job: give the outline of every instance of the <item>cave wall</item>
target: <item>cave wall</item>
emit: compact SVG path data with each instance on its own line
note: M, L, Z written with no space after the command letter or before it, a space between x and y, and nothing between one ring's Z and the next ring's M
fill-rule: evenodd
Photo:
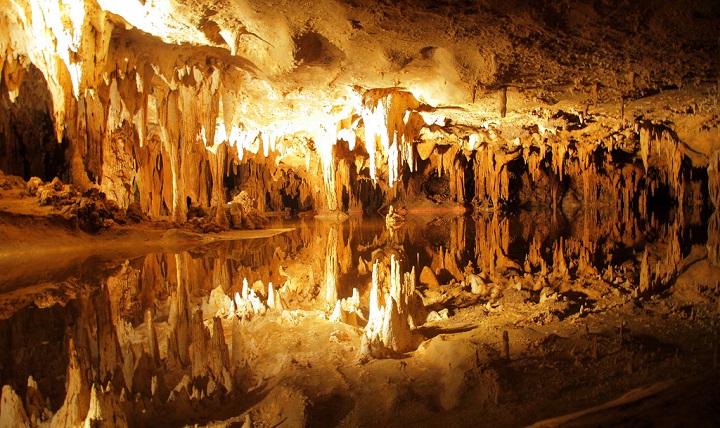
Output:
M75 1L3 0L0 21L8 31L0 35L1 79L0 167L7 173L51 179L56 174L83 191L95 186L122 207L137 201L150 216L166 216L183 223L189 203L207 206L222 204L240 190L247 190L263 211L297 210L373 210L393 202L406 203L432 192L437 200L486 209L523 205L582 206L609 204L624 212L634 209L643 216L655 190L667 188L671 200L681 206L703 206L718 200L711 191L709 202L703 179L695 171L708 169L708 159L719 144L690 145L669 122L625 114L624 100L636 98L679 80L712 76L711 68L690 70L684 62L663 74L633 70L613 84L603 75L584 75L571 89L586 94L568 109L541 100L549 91L529 89L521 76L500 72L510 65L500 63L480 81L467 81L461 95L456 81L450 94L460 94L454 99L439 99L421 85L400 87L403 75L435 82L438 72L447 82L464 62L445 48L422 48L418 54L351 79L341 73L330 83L323 79L354 63L350 52L371 46L369 39L330 33L330 27L296 27L295 11L285 8L287 29L244 8L246 22L230 24L223 12L206 10L201 20L191 6L181 12L172 4L115 6L103 1ZM255 30L275 31L277 47L246 28L253 22ZM682 36L701 43L702 33L689 31ZM718 126L710 119L697 127L708 132ZM663 3L653 18L664 17L670 6ZM335 4L336 10L362 14L361 10ZM543 19L524 28L532 34L536 25L551 25ZM464 106L453 110L440 105L444 100ZM387 57L399 61L405 54L396 50ZM524 61L529 60L521 42L517 51ZM428 181L432 176L438 188L429 192ZM612 75L626 66L614 61ZM414 16L411 6L401 5L402 12ZM699 1L694 9L712 11ZM696 14L682 19L703 21ZM654 71L655 57L646 57Z

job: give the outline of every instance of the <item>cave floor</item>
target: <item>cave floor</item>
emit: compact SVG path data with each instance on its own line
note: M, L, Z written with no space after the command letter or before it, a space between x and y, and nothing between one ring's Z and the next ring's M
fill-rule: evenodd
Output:
M0 362L3 384L11 385L20 397L28 397L27 378L32 376L48 403L35 408L36 420L47 420L75 405L111 413L118 424L240 426L250 420L253 426L529 426L713 426L720 418L720 365L718 358L718 315L720 311L720 269L709 262L704 244L687 243L673 279L648 290L638 290L643 250L663 246L653 241L615 252L617 262L598 263L582 274L571 250L561 264L557 254L549 272L520 267L530 251L521 245L504 246L483 269L467 270L467 262L483 265L484 244L511 226L463 216L416 217L391 234L382 222L351 218L348 222L277 221L270 230L240 232L235 236L203 236L149 225L110 229L95 237L62 228L49 217L21 217L7 213L2 217L9 232L2 260L0 342L7 351ZM385 258L394 253L418 277L417 292L430 316L412 331L418 341L414 350L361 362L359 357L365 321L361 318L331 320L332 304L322 292L329 281L335 281L337 299L347 299L358 289L361 316L368 303L372 262ZM247 316L232 314L232 294L241 292L245 279L260 300L268 299L267 283L275 283L283 306ZM21 234L27 242L71 242L60 252L45 244L39 251L21 251ZM92 383L103 386L106 408L90 393ZM482 280L481 291L470 288L467 274L472 271ZM111 347L100 337L104 334L116 338ZM219 330L224 336L223 346L213 339ZM86 375L78 374L74 365L86 368ZM579 232L563 232L566 240ZM513 236L513 242L532 240Z

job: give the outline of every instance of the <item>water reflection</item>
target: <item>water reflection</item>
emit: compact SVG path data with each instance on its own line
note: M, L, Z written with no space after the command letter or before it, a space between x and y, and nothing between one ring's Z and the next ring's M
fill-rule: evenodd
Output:
M388 229L384 221L354 218L342 223L303 221L291 223L295 230L268 238L237 241L219 241L184 252L151 254L133 259L99 263L85 262L80 272L37 273L37 281L24 277L21 290L3 295L0 334L2 377L3 399L33 426L52 419L53 424L76 425L91 419L112 420L112 424L187 423L207 415L221 415L225 404L259 388L280 370L269 361L282 361L284 349L267 334L290 330L302 335L305 330L293 330L304 316L323 323L342 322L366 330L349 353L362 359L393 356L415 348L422 339L417 329L429 315L437 317L453 305L492 302L508 287L528 290L538 299L544 289L582 295L584 308L590 307L598 294L609 291L639 297L664 290L682 268L693 246L715 245L706 238L712 235L697 215L674 213L663 221L633 217L623 210L586 210L569 217L550 211L525 212L509 217L490 212L470 217L408 217L401 227Z

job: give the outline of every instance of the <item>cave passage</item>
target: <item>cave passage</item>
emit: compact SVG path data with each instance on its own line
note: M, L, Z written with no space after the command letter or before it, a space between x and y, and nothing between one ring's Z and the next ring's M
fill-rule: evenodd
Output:
M155 426L500 426L720 426L720 41L718 0L596 1L273 0L0 0L0 427Z

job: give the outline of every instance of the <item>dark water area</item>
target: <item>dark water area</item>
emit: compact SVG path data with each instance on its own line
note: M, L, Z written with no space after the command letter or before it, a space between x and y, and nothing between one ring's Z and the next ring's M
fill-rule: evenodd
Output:
M670 286L694 248L705 251L710 234L707 224L674 214L663 225L652 219L617 218L617 213L602 211L577 212L571 219L559 212L536 211L510 216L488 213L471 216L408 216L396 228L388 228L384 218L354 218L338 223L309 220L279 220L270 227L294 228L287 232L264 238L215 242L178 252L155 253L129 259L98 259L92 255L73 257L65 268L46 271L39 264L32 275L16 279L20 284L2 284L3 288L16 290L1 297L0 344L0 381L24 397L28 390L28 378L32 376L47 399L47 408L55 413L66 399L69 363L80 346L93 380L121 385L139 394L149 392L149 383L132 374L146 357L148 322L154 322L160 332L192 329L186 324L200 309L206 318L227 313L213 304L213 292L231 297L242 292L245 282L263 303L267 301L271 282L287 310L310 310L332 312L333 299L350 298L357 289L362 309L366 309L374 264L394 257L403 272L414 271L418 287L445 287L455 283L469 291L471 276L498 287L516 286L538 295L546 287L578 294L586 281L603 281L618 293L636 295L658 293ZM168 347L182 347L182 343L161 343L163 359L168 358ZM481 300L493 300L490 294L477 296Z

